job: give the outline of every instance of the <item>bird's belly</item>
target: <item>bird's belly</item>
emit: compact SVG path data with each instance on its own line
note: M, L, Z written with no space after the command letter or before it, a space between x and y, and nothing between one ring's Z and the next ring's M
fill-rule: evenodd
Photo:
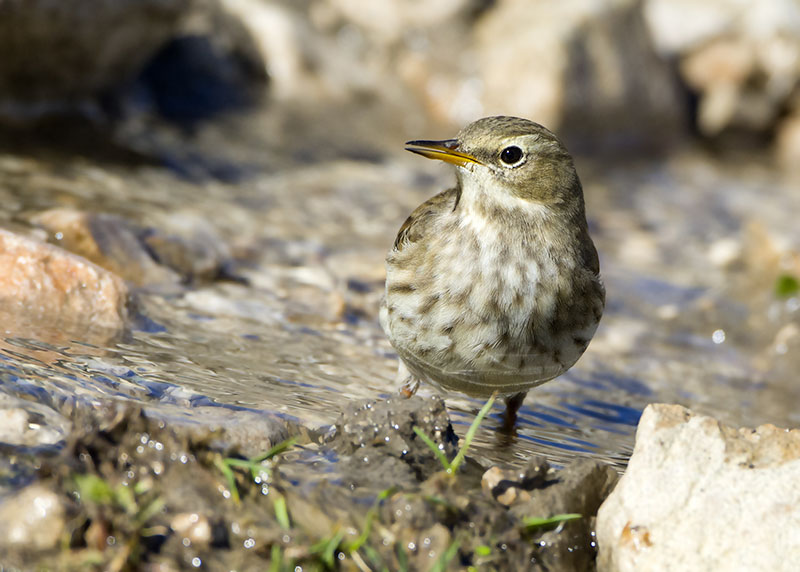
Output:
M518 265L515 272L499 267L493 276L477 271L456 270L427 284L417 284L414 289L393 295L388 288L382 319L393 345L413 374L443 387L477 395L487 395L496 389L503 393L523 391L556 377L565 371L579 358L586 346L575 343L573 329L568 322L552 319L558 305L558 292L543 287L532 277L541 275L541 268L524 269ZM591 332L586 334L589 339L595 330L589 324Z

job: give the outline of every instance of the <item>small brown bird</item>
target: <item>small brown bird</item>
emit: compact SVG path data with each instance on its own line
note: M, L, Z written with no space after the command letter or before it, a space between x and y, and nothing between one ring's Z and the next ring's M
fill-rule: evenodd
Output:
M506 422L513 425L527 390L562 374L582 356L595 332L604 309L605 291L600 277L597 252L588 233L582 188L570 155L554 134L539 124L521 118L496 116L481 119L465 127L455 139L436 141L419 140L406 143L407 151L456 165L457 185L421 204L402 225L386 260L387 278L380 316L382 326L401 359L398 375L408 396L415 393L420 381L475 396L488 396L496 390L507 398Z

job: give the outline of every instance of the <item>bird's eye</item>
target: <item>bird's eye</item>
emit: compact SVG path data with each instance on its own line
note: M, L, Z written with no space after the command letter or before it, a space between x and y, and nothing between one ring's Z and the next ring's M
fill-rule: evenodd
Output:
M509 146L502 150L500 156L502 162L508 165L515 165L521 160L523 156L523 152L519 147L515 146Z

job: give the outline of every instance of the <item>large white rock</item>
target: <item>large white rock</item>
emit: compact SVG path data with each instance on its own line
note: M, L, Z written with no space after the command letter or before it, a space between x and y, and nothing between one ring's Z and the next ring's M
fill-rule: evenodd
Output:
M800 565L800 430L784 430L768 424L755 429L725 427L712 418L694 414L681 406L657 404L646 407L638 426L634 451L627 470L616 488L599 510L597 519L598 571L660 571L797 570Z

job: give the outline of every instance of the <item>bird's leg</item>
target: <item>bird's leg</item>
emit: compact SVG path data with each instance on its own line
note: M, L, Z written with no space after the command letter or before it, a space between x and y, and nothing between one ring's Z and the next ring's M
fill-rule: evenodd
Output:
M397 376L396 378L401 387L400 394L408 399L415 394L419 386L420 382L406 367L402 360L401 360L399 364Z
M527 392L520 392L505 398L506 408L503 417L503 428L508 431L512 430L516 423L518 411L524 401Z

